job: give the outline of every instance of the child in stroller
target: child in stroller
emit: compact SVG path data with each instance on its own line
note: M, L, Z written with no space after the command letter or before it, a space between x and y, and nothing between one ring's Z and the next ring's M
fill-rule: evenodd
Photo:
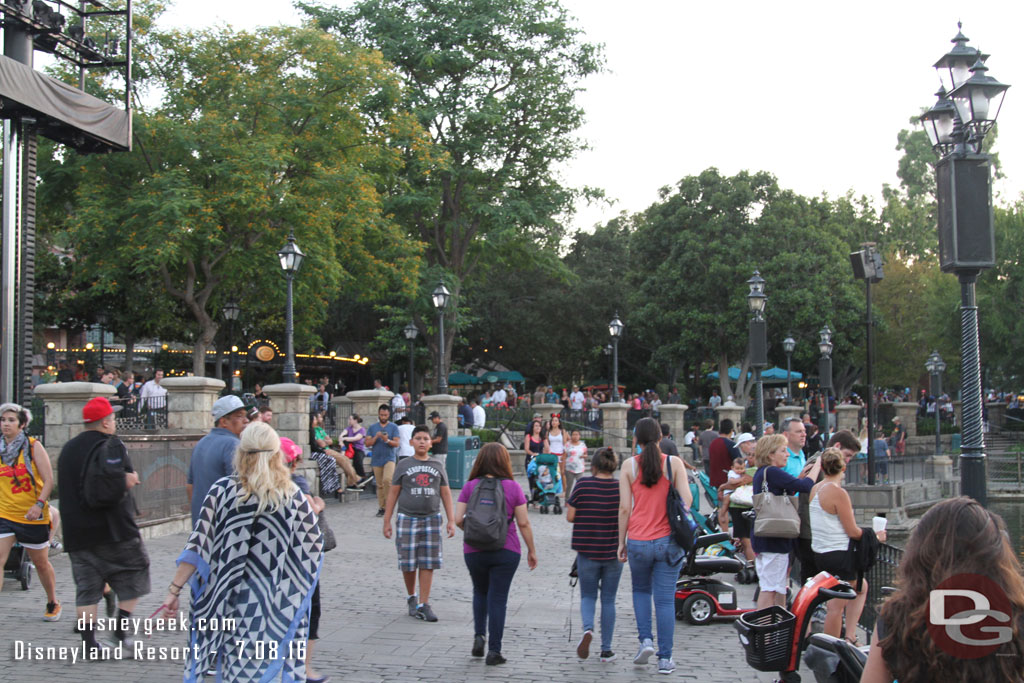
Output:
M558 455L547 453L541 453L531 460L526 470L532 484L531 502L539 505L541 514L547 514L551 506L554 514L561 514L562 510L558 495L564 490L559 470Z

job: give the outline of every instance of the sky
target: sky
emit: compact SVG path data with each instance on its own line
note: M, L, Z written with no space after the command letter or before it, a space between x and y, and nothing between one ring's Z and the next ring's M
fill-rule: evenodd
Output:
M641 211L657 200L658 189L713 166L729 176L743 170L772 172L782 186L808 196L866 195L878 201L883 184L897 184L897 132L909 126L909 118L934 103L939 81L932 64L948 51L960 20L970 45L991 54L988 74L1011 86L998 120L998 152L1006 178L995 183L996 202L1017 201L1024 190L1024 41L1019 36L1024 20L1024 2L1013 0L972 3L935 0L929 3L865 0L855 3L785 0L705 3L662 0L633 0L628 4L606 0L561 0L588 41L605 45L606 72L587 79L579 99L588 119L579 134L591 147L560 170L566 184L601 188L615 203L579 206L572 227L586 230L623 212ZM169 0L172 4L160 25L193 28L226 23L238 28L298 23L299 15L286 0L254 3L249 0Z

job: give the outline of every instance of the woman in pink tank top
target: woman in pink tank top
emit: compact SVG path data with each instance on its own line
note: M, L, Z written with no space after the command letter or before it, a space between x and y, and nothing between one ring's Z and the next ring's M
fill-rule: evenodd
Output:
M644 665L655 652L652 628L652 616L656 617L658 640L658 673L671 673L675 667L672 657L675 617L674 595L676 582L685 553L673 540L667 514L667 497L670 484L675 486L688 506L693 502L682 459L673 456L667 457L660 452L661 429L658 422L651 418L643 418L637 422L634 433L635 442L641 449L640 454L626 461L620 471L620 496L618 557L621 562L629 562L632 580L633 602L640 644L634 663ZM666 461L671 465L671 484L666 475Z

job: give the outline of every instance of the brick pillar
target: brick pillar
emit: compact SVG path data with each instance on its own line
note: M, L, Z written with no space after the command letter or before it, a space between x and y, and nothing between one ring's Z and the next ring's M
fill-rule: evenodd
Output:
M620 462L629 455L628 446L627 415L628 408L626 404L609 402L600 404L602 414L604 437L604 446L610 447L618 454Z
M310 397L316 392L316 387L304 384L292 383L284 383L264 386L264 392L270 400L270 404L274 411L272 425L281 437L289 438L302 447L305 459L310 455L309 428Z
M162 380L161 384L167 391L168 430L199 432L205 433L214 427L211 413L213 405L226 385L224 381L212 378L200 377L170 377Z
M660 408L660 420L669 425L670 432L682 452L682 440L686 432L684 421L684 416L687 409L687 405L675 404L663 404Z
M1001 428L1005 427L1006 421L1005 417L1006 413L1007 404L1003 402L986 402L988 422L991 427L996 427Z
M433 430L433 426L430 420L429 416L432 411L436 411L440 414L442 422L448 427L449 435L454 436L458 434L458 407L460 400L458 396L443 394L425 395L422 400L425 407L425 412L426 424Z
M776 431L781 433L782 424L786 419L791 418L799 419L804 409L800 406L790 406L776 406L776 412L777 418Z
M958 428L962 428L962 402L959 400L952 401L954 409L954 416L955 424Z
M378 409L381 404L389 404L395 393L388 390L371 389L367 390L350 391L345 396L352 401L352 412L363 418L363 426L368 429L374 422L378 421Z
M836 405L837 421L837 430L848 429L856 436L858 433L858 414L861 406L853 405Z
M743 406L731 405L720 405L714 409L719 426L722 420L727 418L733 421L735 430L737 434L743 420L744 410Z
M86 382L40 384L35 388L34 395L43 399L45 408L45 429L43 443L53 463L54 474L57 470L56 462L64 444L84 429L82 410L85 404L91 399L98 396L104 396L109 399L116 395L116 390L110 385Z
M894 402L896 416L900 418L908 439L917 436L916 429L916 421L918 406L916 403L908 402ZM891 431L892 425L883 425L885 433L887 434Z

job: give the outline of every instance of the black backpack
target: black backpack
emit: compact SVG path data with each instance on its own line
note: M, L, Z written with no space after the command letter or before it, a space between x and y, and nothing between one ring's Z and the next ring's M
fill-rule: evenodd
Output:
M83 464L79 484L79 492L81 501L85 507L93 509L104 509L117 505L127 496L126 475L124 456L125 452L122 442L114 436L108 436L97 443L88 454Z
M479 551L495 551L503 549L507 540L508 522L504 488L500 479L485 477L479 480L470 497L463 522L464 542Z

